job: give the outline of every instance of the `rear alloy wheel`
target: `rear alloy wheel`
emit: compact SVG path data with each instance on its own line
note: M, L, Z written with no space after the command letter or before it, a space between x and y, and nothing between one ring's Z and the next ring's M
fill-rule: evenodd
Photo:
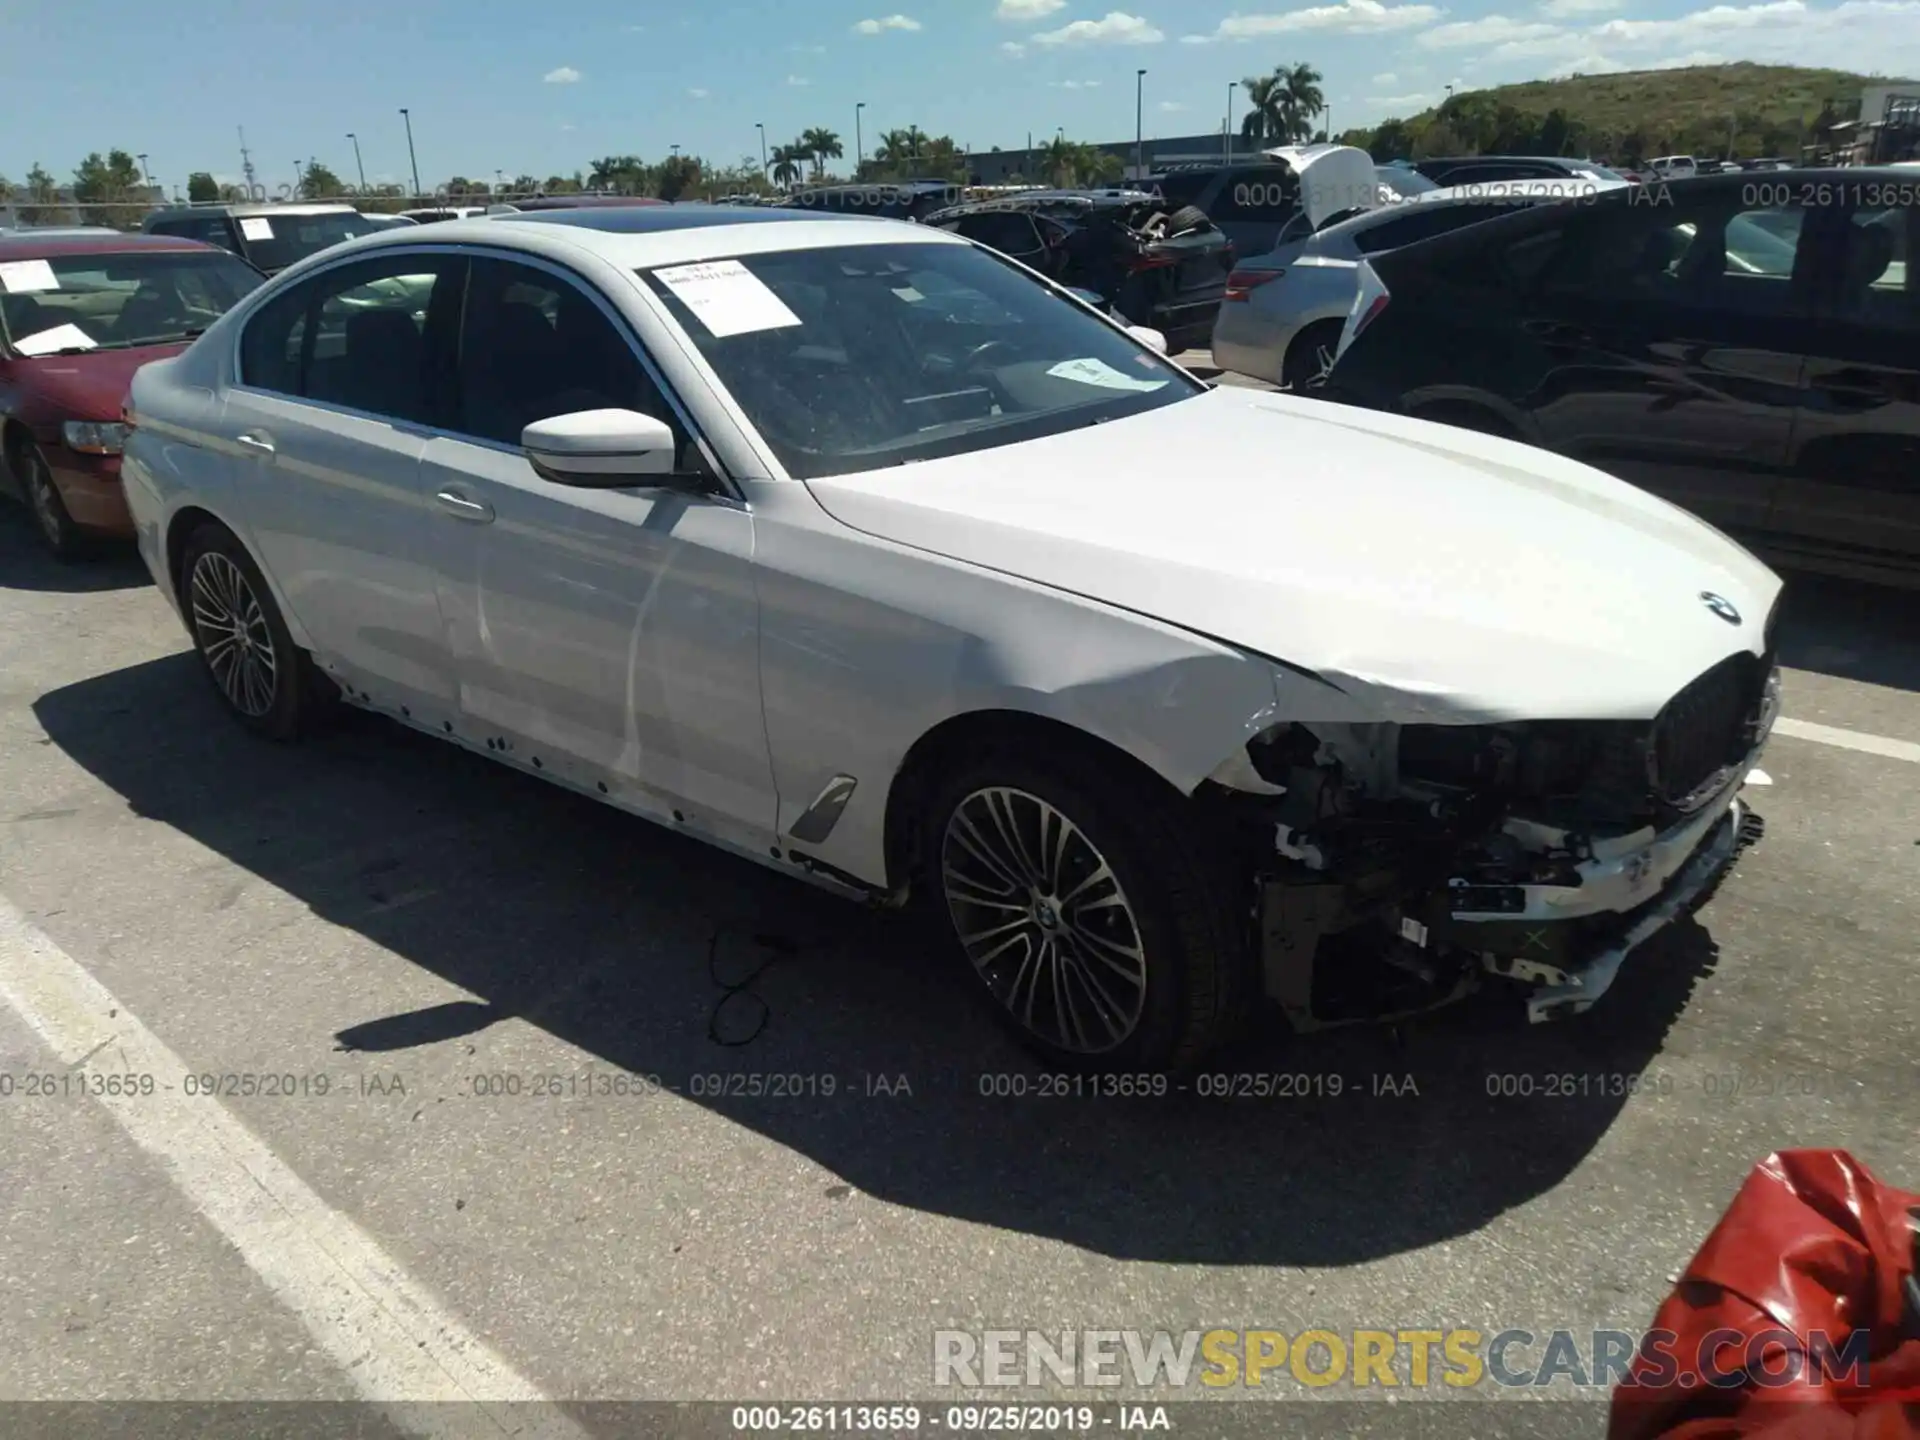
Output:
M313 675L308 657L296 647L258 569L239 541L223 528L207 524L190 538L180 573L180 593L196 646L212 683L232 714L247 728L275 739L293 739L307 726L320 704L323 678Z
M1308 393L1320 386L1332 369L1341 333L1341 324L1324 321L1308 326L1297 336L1289 347L1283 364L1282 387L1291 392Z
M1244 929L1223 899L1220 868L1193 839L1193 819L1147 777L1122 776L1078 753L1062 752L1041 760L989 755L959 768L929 799L923 854L938 886L945 924L1000 1018L1023 1043L1062 1068L1082 1071L1179 1070L1194 1064L1226 1038L1246 1008L1250 968Z
M59 493L47 461L37 446L27 443L17 452L16 463L37 530L45 546L56 559L67 561L79 558L86 551L86 537L70 516Z

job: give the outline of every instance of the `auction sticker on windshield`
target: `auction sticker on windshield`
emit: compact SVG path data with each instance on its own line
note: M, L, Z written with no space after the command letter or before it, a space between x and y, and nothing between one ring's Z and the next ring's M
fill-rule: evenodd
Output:
M97 347L97 343L92 337L75 325L67 323L14 341L14 349L25 356L41 356L69 349L91 349Z
M0 284L7 293L19 294L41 292L60 289L59 281L49 262L43 259L0 262Z
M716 338L740 334L801 325L802 321L773 291L738 260L720 260L659 269L654 274Z
M273 238L274 234L270 220L263 217L246 217L239 219L242 236L248 240L268 240Z
M1164 380L1143 380L1131 377L1099 360L1092 358L1081 358L1061 362L1050 367L1047 374L1103 388L1142 392L1156 391L1168 383Z

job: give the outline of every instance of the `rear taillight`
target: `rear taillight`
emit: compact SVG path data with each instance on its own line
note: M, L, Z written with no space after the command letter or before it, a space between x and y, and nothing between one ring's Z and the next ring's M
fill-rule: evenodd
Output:
M1371 298L1365 309L1355 319L1352 331L1352 338L1356 340L1366 327L1386 309L1390 298L1387 292L1382 291Z
M1284 270L1241 270L1235 269L1228 277L1223 299L1229 302L1243 302L1247 300L1252 290L1279 278L1284 274Z
M1179 262L1179 256L1164 254L1143 254L1132 257L1127 266L1128 273L1139 273L1144 271L1175 267Z

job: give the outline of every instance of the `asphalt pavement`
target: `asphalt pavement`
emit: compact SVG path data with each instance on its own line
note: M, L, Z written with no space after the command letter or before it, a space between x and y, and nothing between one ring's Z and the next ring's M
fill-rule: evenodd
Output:
M1845 1145L1892 1182L1920 1187L1920 1075L1913 1042L1920 861L1920 611L1906 595L1796 579L1786 625L1786 717L1753 797L1767 830L1704 910L1635 957L1612 996L1589 1017L1543 1028L1475 1003L1397 1027L1256 1040L1221 1069L1319 1078L1269 1099L1042 1097L1038 1075L913 929L365 716L299 748L252 741L220 714L176 621L128 553L65 568L40 557L21 513L0 510L0 1350L0 1400L953 1400L932 1371L936 1329L1572 1329L1643 1326L1750 1166L1777 1147ZM1600 1410L1562 1387L1581 1430L1598 1434ZM553 1433L610 1433L576 1410ZM1287 1380L1254 1403L1302 1400Z

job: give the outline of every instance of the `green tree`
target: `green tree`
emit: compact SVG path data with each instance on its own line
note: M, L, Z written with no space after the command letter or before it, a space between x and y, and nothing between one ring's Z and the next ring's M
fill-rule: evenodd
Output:
M30 225L56 223L63 218L66 207L60 203L59 187L55 178L37 161L28 172L25 188L28 201L17 207L17 213L24 224Z
M586 189L610 189L623 194L637 194L649 189L650 169L640 156L627 154L606 156L593 161L586 182Z
M804 131L796 142L811 159L814 179L818 181L826 177L826 160L841 157L844 153L843 144L837 132L825 127L813 127Z
M340 177L325 164L316 160L307 166L302 176L300 192L303 197L310 200L334 199L345 194L347 187Z
M702 167L700 160L695 157L676 155L665 161L658 167L655 192L662 200L673 201L680 199L701 180Z
M113 149L104 160L98 152L91 152L75 171L74 194L76 203L89 207L82 211L83 223L107 225L123 229L135 228L151 207L145 195L145 185L134 156L125 150Z
M810 158L810 153L797 142L793 144L776 146L770 156L770 169L774 183L782 187L790 187L799 181L802 173L802 167Z
M1384 121L1373 131L1368 143L1364 146L1376 161L1383 162L1412 158L1413 148L1413 137L1405 121L1397 118L1391 118Z
M1251 106L1241 125L1242 137L1261 145L1292 144L1305 139L1314 132L1313 119L1326 109L1320 71L1305 63L1276 66L1271 75L1245 78L1242 82Z
M195 203L207 203L219 201L221 192L220 187L209 172L193 172L189 175L187 189L189 200Z
M544 194L555 195L577 193L585 187L578 176L570 178L558 175L550 175L541 187Z

